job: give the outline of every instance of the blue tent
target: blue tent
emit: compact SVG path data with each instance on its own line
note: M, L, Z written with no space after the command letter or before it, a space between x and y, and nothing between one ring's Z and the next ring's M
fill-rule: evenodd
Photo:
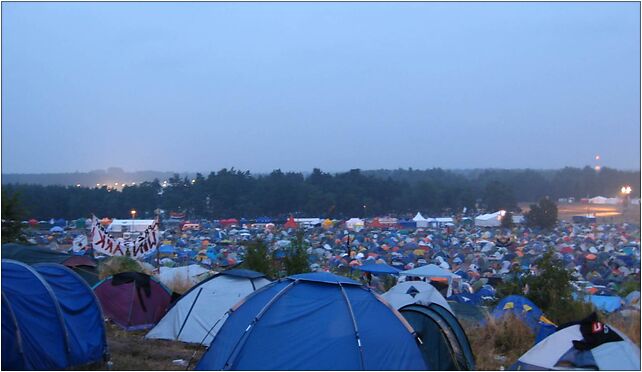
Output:
M53 226L55 227L52 227L49 231L53 233L65 232L64 231L64 229L62 227L58 226Z
M541 310L531 301L523 296L515 295L510 295L501 300L491 314L497 319L509 313L523 321L533 332L536 336L535 344L557 330L556 325L546 318Z
M593 295L592 295L585 297L585 300L592 303L596 309L606 312L613 312L617 310L622 306L623 302L622 298L618 296Z
M291 276L268 285L254 292L230 311L228 317L197 366L197 370L365 370L422 370L429 369L424 361L414 332L400 314L366 288L353 280L327 273L310 273Z
M71 366L78 366L101 360L106 352L106 336L102 312L97 299L93 291L83 279L77 274L63 265L47 263L33 265L34 269L47 281L54 293L59 304L69 339Z
M379 274L385 274L398 275L400 271L393 267L384 263L377 264L371 263L373 264L365 264L356 268L363 272L368 272L376 275Z
M159 247L159 253L162 254L172 254L176 252L176 250L174 246L168 245L161 245L163 246Z
M10 260L2 260L2 310L3 314L2 335L2 369L23 369L58 370L99 361L103 358L106 352L105 330L99 305L91 291L80 277L72 271L60 265L54 264L42 264L33 268L23 263Z

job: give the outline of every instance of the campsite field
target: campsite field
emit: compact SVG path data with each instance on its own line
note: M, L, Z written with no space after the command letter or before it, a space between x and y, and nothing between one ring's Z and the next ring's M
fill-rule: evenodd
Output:
M113 324L106 324L108 348L110 352L113 365L110 369L117 370L180 370L193 369L195 364L201 357L205 350L205 347L178 342L159 340L150 340L143 338L147 331L125 331ZM190 367L173 363L174 360L181 359L188 362L196 350L196 354Z

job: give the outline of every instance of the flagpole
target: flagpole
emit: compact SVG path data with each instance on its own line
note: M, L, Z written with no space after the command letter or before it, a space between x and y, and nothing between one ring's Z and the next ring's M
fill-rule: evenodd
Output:
M157 239L156 247L156 252L157 250L156 257L156 268L159 275L160 275L160 249L159 251L160 245L160 241L159 243ZM156 216L156 221L157 227L160 231L160 213L157 213ZM160 235L156 238L159 239L160 239Z

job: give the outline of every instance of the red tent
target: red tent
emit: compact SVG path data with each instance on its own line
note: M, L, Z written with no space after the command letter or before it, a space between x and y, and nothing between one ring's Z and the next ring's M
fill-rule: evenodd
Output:
M370 223L370 227L375 228L382 228L385 226L378 220L380 219L376 218Z
M29 225L33 227L33 226L37 226L38 224L38 220L34 219L30 219L28 222Z
M288 220L284 225L284 228L288 229L291 228L296 229L298 226L299 225L295 222L293 217L291 215Z
M236 219L232 218L228 219L224 219L219 221L221 225L229 226L230 225L238 225L239 223L240 222Z

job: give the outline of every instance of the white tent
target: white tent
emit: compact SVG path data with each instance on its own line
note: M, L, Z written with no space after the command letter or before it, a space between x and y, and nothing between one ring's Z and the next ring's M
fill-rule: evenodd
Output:
M608 199L608 198L601 196L597 196L589 199L589 204L606 204Z
M499 227L501 224L501 216L499 211L494 213L488 214L478 215L480 216L475 217L475 226L486 227Z
M110 225L108 226L107 231L112 232L120 232L124 231L131 232L144 232L148 227L154 223L154 220L144 220L120 219L113 219Z
M209 345L227 317L227 311L252 292L270 283L263 274L248 270L231 269L220 273L204 281L191 289L181 297L160 321L145 337L149 339L160 339L177 340L190 343L201 343L205 345Z
M364 221L358 218L352 218L346 221L346 227L349 229L358 231L362 229L365 225Z
M406 305L417 304L428 306L433 303L437 304L445 308L449 311L454 314L448 303L438 290L430 284L422 281L408 281L397 284L381 296L397 309L399 309Z
M575 347L575 342L584 342L585 338L581 331L580 324L572 325L561 329L542 340L520 357L514 368L526 370L553 370L557 369L572 370L640 370L640 349L621 332L606 324L595 322L591 324L592 337L596 339L601 337L604 342L587 350L580 350Z
M161 266L158 278L163 284L169 287L172 287L171 283L177 281L182 283L187 281L193 285L199 283L199 276L205 273L209 272L209 270L197 264L193 264L188 266L174 267L169 267Z
M428 227L429 225L428 220L422 216L420 212L417 212L416 216L413 219L414 222L416 222L416 226L419 228Z
M448 278L448 284L447 297L452 294L452 285L453 279L457 279L461 278L460 276L455 274L448 270L442 268L434 264L430 264L423 266L404 271L399 274L403 275L416 277L437 278Z

